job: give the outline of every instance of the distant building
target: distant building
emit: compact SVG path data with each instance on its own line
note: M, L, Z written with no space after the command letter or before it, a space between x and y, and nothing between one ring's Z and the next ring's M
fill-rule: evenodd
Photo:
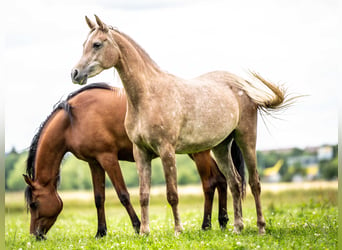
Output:
M324 160L331 160L333 157L333 147L329 146L323 146L319 148L317 152L317 157L319 161Z
M306 167L306 166L318 163L318 159L316 155L300 155L302 156L297 156L289 157L287 160L288 167L289 166L291 166L295 164L296 163L300 163L301 166Z
M330 160L334 157L334 153L333 146L320 146L318 147L308 147L303 150L303 154L295 156L290 156L286 158L286 162L288 167L288 171L294 171L294 166L299 163L301 168L304 169L302 174L295 174L291 180L295 182L300 182L306 180L313 180L319 177L319 162L323 160ZM263 181L270 182L277 182L281 180L281 175L280 177L279 171L285 161L279 160L274 166L263 169ZM263 151L264 153L275 152L281 154L285 154L293 152L294 148L288 148L284 149Z

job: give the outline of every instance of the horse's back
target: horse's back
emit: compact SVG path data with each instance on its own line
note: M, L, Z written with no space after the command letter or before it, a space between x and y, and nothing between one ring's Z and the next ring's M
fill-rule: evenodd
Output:
M119 157L123 160L132 160L132 145L127 136L124 126L124 122L126 111L126 98L125 94L117 89L109 90L97 88L85 91L75 96L68 101L72 108L72 124L68 130L70 148L72 148L73 153L80 158L94 157L98 154L109 152L120 154Z

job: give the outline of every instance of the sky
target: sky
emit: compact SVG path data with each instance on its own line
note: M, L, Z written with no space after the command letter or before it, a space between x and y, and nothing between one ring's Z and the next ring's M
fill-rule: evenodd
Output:
M1 53L1 83L5 93L5 151L9 151L14 147L19 151L27 149L39 126L51 112L55 103L80 87L71 83L70 72L82 55L82 45L89 31L84 18L85 14L94 20L94 14L98 15L104 22L117 28L132 37L152 58L164 70L184 78L191 78L213 70L226 70L248 79L248 69L256 71L269 81L286 86L290 94L307 96L300 99L290 108L274 118L259 119L257 146L257 150L297 147L302 148L327 144L337 144L338 138L337 86L339 77L338 64L341 53L340 38L341 30L338 24L338 0L298 0L258 0L227 1L219 0L208 1L154 0L141 1L135 0L123 0L115 1L105 0L89 1L11 0L3 11L5 15L4 36L0 45L3 49ZM104 81L117 86L121 85L119 77L114 69L110 69L87 81L92 82Z

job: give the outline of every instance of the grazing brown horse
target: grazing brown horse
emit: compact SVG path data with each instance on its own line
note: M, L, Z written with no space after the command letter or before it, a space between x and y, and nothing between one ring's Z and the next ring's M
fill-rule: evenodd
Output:
M151 180L151 159L156 155L161 157L167 184L167 198L173 210L175 229L175 234L181 233L182 229L178 209L178 198L176 178L175 153L192 153L212 149L220 170L226 177L229 185L240 182L236 176L231 176L230 166L228 158L228 148L230 141L234 139L241 150L249 172L249 182L256 206L257 222L260 234L265 234L265 222L262 212L260 197L261 188L256 165L256 151L257 117L258 111L266 111L279 110L285 103L285 91L264 79L256 73L252 73L254 83L248 81L228 72L222 71L210 72L193 79L185 80L161 70L157 65L140 46L127 35L107 25L96 16L96 24L86 17L90 31L86 40L83 45L83 54L80 60L71 72L71 76L74 83L85 84L88 78L99 74L102 70L115 67L119 74L128 97L128 104L125 125L129 137L134 144L133 151L139 172L140 188L141 222L140 234L149 234L149 199ZM242 231L243 225L241 214L241 193L233 194L234 206L238 208L235 214L234 229L238 232Z
M78 158L89 163L93 182L95 203L97 209L98 225L96 237L105 236L107 231L104 206L105 198L105 172L107 173L123 206L126 208L136 232L140 230L140 222L131 204L129 195L121 171L118 160L133 161L133 151L132 144L127 135L124 126L124 120L126 112L126 96L124 90L112 87L102 83L88 85L69 95L66 101L60 102L48 118L42 124L39 130L33 139L30 147L25 178L28 186L25 192L31 215L30 233L36 235L37 239L44 239L45 235L54 223L62 208L63 203L57 192L57 183L59 179L60 165L65 152L71 152ZM213 199L215 188L218 188L219 200L219 225L224 228L228 220L226 209L227 191L227 186L225 178L218 169L215 162L207 151L191 155L196 164L201 177L205 198L204 215L202 229L210 228ZM243 164L239 158L241 153L235 144L231 150L240 175L244 177Z

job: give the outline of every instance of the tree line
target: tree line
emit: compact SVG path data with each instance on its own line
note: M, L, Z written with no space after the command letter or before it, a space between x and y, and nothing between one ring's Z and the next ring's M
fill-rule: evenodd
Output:
M294 148L285 152L277 150L269 151L265 152L261 151L257 151L258 169L262 179L265 168L274 166L279 159L285 160L279 171L281 177L280 181L291 181L295 175L306 176L306 171L305 167L301 162L296 162L289 164L291 158L307 156L312 156L316 153L300 149ZM92 183L90 171L87 163L78 159L69 153L65 155L61 165L60 172L61 179L59 189L62 190L87 190L92 189ZM25 172L27 156L27 151L18 153L15 149L5 155L5 187L6 191L16 191L23 190L26 186L22 176ZM193 161L186 155L177 155L176 159L177 163L177 176L179 185L200 184L200 177ZM338 166L337 149L337 145L332 146L333 152L331 159L327 160L322 160L318 162L319 174L316 178L329 180L337 178ZM121 168L127 187L137 187L139 183L137 171L135 163L120 161ZM152 160L152 185L161 185L165 184L165 180L161 160L159 158ZM106 187L112 187L112 184L106 175Z
M59 190L79 190L86 189L84 190L92 189L92 182L90 169L87 163L78 159L68 152L64 157L60 169L60 178ZM26 187L26 183L24 182L23 175L25 173L27 156L28 155L27 151L19 153L13 148L12 151L5 156L5 187L6 191L17 191L22 190ZM194 184L200 183L200 177L197 171L197 169L193 161L186 155L177 155L176 160L178 173L177 174L179 185ZM125 182L128 187L137 187L139 183L138 175L136 165L132 162L120 161L121 170L124 177ZM152 185L156 185L165 184L165 180L162 165L160 159L158 158L152 161ZM106 174L106 187L112 187L111 181Z

